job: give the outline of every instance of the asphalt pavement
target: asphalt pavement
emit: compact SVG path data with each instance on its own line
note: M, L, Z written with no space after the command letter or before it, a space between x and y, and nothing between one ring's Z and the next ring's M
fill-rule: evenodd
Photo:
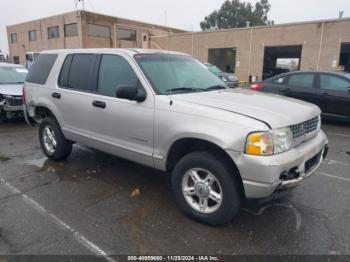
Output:
M230 224L219 227L210 227L199 224L187 218L177 209L172 195L169 178L166 174L98 151L82 145L75 145L73 152L67 161L59 163L53 162L44 157L39 146L37 129L26 125L21 121L14 121L0 124L0 255L98 255L108 260L110 255L148 254L157 255L248 255L350 255L350 126L337 123L324 123L323 128L328 137L330 149L328 157L321 166L318 172L300 186L291 191L289 196L269 203L244 206L238 216Z

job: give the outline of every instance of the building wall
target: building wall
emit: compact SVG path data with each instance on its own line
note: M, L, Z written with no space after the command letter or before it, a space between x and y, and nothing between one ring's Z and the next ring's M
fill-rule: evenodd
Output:
M186 31L157 25L115 17L107 16L99 14L88 12L84 12L82 19L83 43L83 47L86 48L104 47L107 48L138 48L145 47L149 48L149 45L145 46L142 45L142 39L143 35L150 36L163 35L167 33L175 34L176 33L182 33ZM111 39L106 38L96 37L89 36L88 31L88 24L93 24L107 26L111 29ZM119 40L118 33L118 28L129 29L137 31L137 37L136 42L131 41Z
M334 65L338 65L339 61L341 43L350 42L350 19L282 25L267 27L260 27L236 29L209 32L189 33L172 35L156 36L151 37L151 42L150 46L154 48L167 49L191 54L203 62L208 62L208 49L213 48L234 48L237 50L236 55L236 73L241 80L247 81L250 75L262 78L264 55L265 47L276 46L281 46L302 45L301 70L335 70Z
M20 56L20 63L23 64L25 63L25 52L38 52L49 49L76 48L78 48L82 46L80 19L76 14L76 12L72 12L70 13L64 14L24 23L10 26L7 27L7 32L9 44L10 57L16 56ZM64 37L64 25L72 23L78 23L78 36ZM52 39L48 39L48 33L47 28L54 26L59 26L59 38ZM36 29L36 41L29 41L28 31ZM11 33L17 33L17 43L11 44Z
M145 45L142 41L143 35L149 36L162 35L169 33L183 33L183 30L130 20L121 18L113 17L85 11L72 12L28 22L15 25L8 26L7 31L9 42L10 57L19 56L21 64L25 64L25 52L38 52L50 49L79 48L111 48L126 47L139 48L144 47L149 48L149 44ZM111 37L107 38L88 36L88 24L102 25L110 27ZM117 31L118 27L129 29L137 30L137 41L135 42L118 40ZM64 37L64 24L78 23L78 36ZM53 39L48 39L47 27L59 26L59 38ZM37 35L37 41L29 41L28 31L36 29ZM11 33L17 33L17 43L11 43Z

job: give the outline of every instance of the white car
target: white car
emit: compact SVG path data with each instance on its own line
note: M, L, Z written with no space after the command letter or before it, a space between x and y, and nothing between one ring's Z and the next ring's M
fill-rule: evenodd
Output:
M22 90L26 76L27 76L28 70L21 65L4 63L0 63L0 121L7 119L11 119L21 117L23 117L22 96Z

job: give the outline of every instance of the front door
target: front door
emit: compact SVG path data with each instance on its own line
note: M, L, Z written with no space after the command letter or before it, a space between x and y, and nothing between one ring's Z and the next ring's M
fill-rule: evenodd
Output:
M97 95L95 99L98 103L102 103L103 107L95 107L92 116L94 120L94 124L92 130L97 136L97 143L101 144L104 151L110 151L115 154L151 166L153 165L153 129L154 107L154 96L149 92L145 101L141 103L124 99L116 98L116 92L119 86L137 86L140 88L144 88L139 76L140 72L127 61L130 58L119 55L103 54L101 58L98 76L97 87Z

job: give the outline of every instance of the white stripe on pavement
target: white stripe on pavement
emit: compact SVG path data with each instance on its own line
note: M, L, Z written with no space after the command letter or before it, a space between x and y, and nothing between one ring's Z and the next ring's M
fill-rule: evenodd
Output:
M344 137L349 137L350 139L350 135L348 134L335 133L331 132L326 132L327 135L339 136Z
M38 203L25 194L21 193L21 191L16 188L2 178L0 178L0 183L4 185L9 189L11 193L21 196L24 202L31 206L34 209L43 216L47 218L54 223L64 230L72 234L77 241L83 245L89 250L96 255L102 257L107 261L112 262L117 262L112 258L103 250L95 244L89 240L83 235L51 213Z
M348 182L350 182L350 178L346 178L333 175L321 172L319 172L317 171L318 174L322 175L327 177L336 179Z

